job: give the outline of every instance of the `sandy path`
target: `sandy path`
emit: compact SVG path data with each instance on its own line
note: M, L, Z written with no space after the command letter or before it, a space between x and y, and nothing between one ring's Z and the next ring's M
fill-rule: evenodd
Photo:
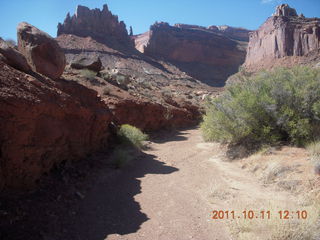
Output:
M115 234L109 235L106 239L157 239L161 240L176 239L199 239L203 240L220 239L231 239L225 221L211 220L211 213L212 209L233 209L253 205L258 202L268 203L268 199L288 202L288 195L276 193L264 189L255 178L242 170L234 163L225 162L221 160L223 152L216 143L204 143L198 129L194 129L180 132L177 136L151 143L151 150L145 152L156 156L156 160L163 162L168 166L178 169L170 174L161 175L147 174L139 179L141 183L141 193L135 195L134 200L139 203L142 212L147 216L148 220L141 225L139 230L133 233L124 235ZM138 160L135 164L139 164Z
M156 139L151 143L150 148L129 165L119 170L107 172L103 169L97 173L94 182L88 184L94 187L89 190L81 203L76 210L77 214L66 223L72 227L67 230L68 239L82 240L86 239L95 240L183 240L187 239L206 240L231 240L226 220L211 220L212 210L234 210L241 211L245 209L259 210L262 206L267 210L270 202L275 201L284 207L291 202L291 196L262 186L256 178L237 164L223 161L224 150L214 143L204 143L199 129L190 129Z

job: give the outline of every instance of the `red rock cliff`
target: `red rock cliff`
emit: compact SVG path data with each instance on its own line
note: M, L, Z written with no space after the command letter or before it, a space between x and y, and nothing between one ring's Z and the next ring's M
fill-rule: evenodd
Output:
M59 23L57 35L59 36L63 34L71 34L82 37L87 37L89 36L96 40L104 43L113 48L129 48L134 46L134 45L128 34L125 23L122 21L119 22L118 17L112 14L109 10L107 5L104 5L102 10L98 9L90 9L84 6L78 6L75 14L71 17L69 13L67 15L65 19L63 24Z
M290 8L286 3L277 7L276 12L272 17L268 18L266 22L256 31L250 33L250 37L246 59L245 66L248 70L253 71L265 68L270 68L274 66L281 65L288 66L304 62L309 62L313 59L319 57L320 25L320 18L306 18L302 15L298 16L295 9Z
M0 163L0 188L24 188L31 185L45 172L49 171L53 165L65 160L76 159L80 158L104 145L109 135L108 126L112 117L111 113L97 96L95 92L75 83L58 80L54 81L44 77L33 77L14 69L0 61Z
M192 25L178 24L171 26L166 23L157 23L150 27L150 32L135 37L136 44L136 48L149 56L162 59L167 60L173 63L191 76L213 86L223 86L225 81L229 75L237 72L239 66L245 61L247 38L248 31L243 29L238 30L225 27L220 29L216 26L212 26L208 28Z

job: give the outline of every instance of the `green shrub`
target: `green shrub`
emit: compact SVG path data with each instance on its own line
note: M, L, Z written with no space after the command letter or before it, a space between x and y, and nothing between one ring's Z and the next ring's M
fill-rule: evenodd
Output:
M95 79L96 75L97 77L97 72L92 71L87 69L82 69L84 70L81 70L80 74L84 77L89 80Z
M105 87L103 90L103 95L110 95L111 89L110 87Z
M134 159L134 157L130 151L129 150L129 149L121 145L114 150L112 158L113 160L114 165L115 163L116 168L121 168L128 164L128 163Z
M142 148L143 146L143 141L147 140L148 136L145 134L139 129L135 127L128 124L123 124L125 125L121 125L118 135L122 143L130 145L132 145L138 148Z
M262 72L254 76L249 77L246 81L233 84L227 87L223 95L217 98L207 100L206 113L203 119L201 126L204 138L209 141L214 141L249 144L272 144L279 141L284 141L300 145L319 137L320 133L320 70L306 67L295 67L291 69L280 68L270 72Z

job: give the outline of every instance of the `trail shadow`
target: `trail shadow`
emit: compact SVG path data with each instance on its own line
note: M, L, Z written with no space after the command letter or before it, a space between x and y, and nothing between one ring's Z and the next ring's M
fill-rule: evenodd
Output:
M196 129L198 127L196 126L192 127L194 128L187 127L189 128L183 128L172 130L167 130L159 131L154 134L151 135L152 141L152 142L159 143L163 143L175 141L183 141L187 140L187 136L186 138L187 133L184 133L184 130Z
M93 159L87 159L85 163L88 167L79 171L74 169L71 171L70 178L64 179L65 173L54 173L54 178L50 183L43 186L36 192L22 195L23 196L5 197L1 196L0 215L5 212L4 218L0 217L0 239L13 240L23 239L44 240L58 239L63 240L104 240L108 235L115 234L124 235L138 231L142 223L148 220L148 216L142 212L139 203L134 200L134 196L141 193L140 179L147 174L169 174L179 170L176 168L167 166L163 163L157 160L154 155L140 153L139 157L129 165L119 170L107 168L103 156L97 156L100 162L94 167L90 169L90 164L87 160L98 161ZM87 173L91 176L82 176Z

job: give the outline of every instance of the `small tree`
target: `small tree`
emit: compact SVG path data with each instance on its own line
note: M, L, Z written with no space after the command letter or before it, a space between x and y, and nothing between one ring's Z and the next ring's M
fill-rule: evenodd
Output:
M131 25L130 27L130 31L129 35L132 36L133 36L133 30Z

